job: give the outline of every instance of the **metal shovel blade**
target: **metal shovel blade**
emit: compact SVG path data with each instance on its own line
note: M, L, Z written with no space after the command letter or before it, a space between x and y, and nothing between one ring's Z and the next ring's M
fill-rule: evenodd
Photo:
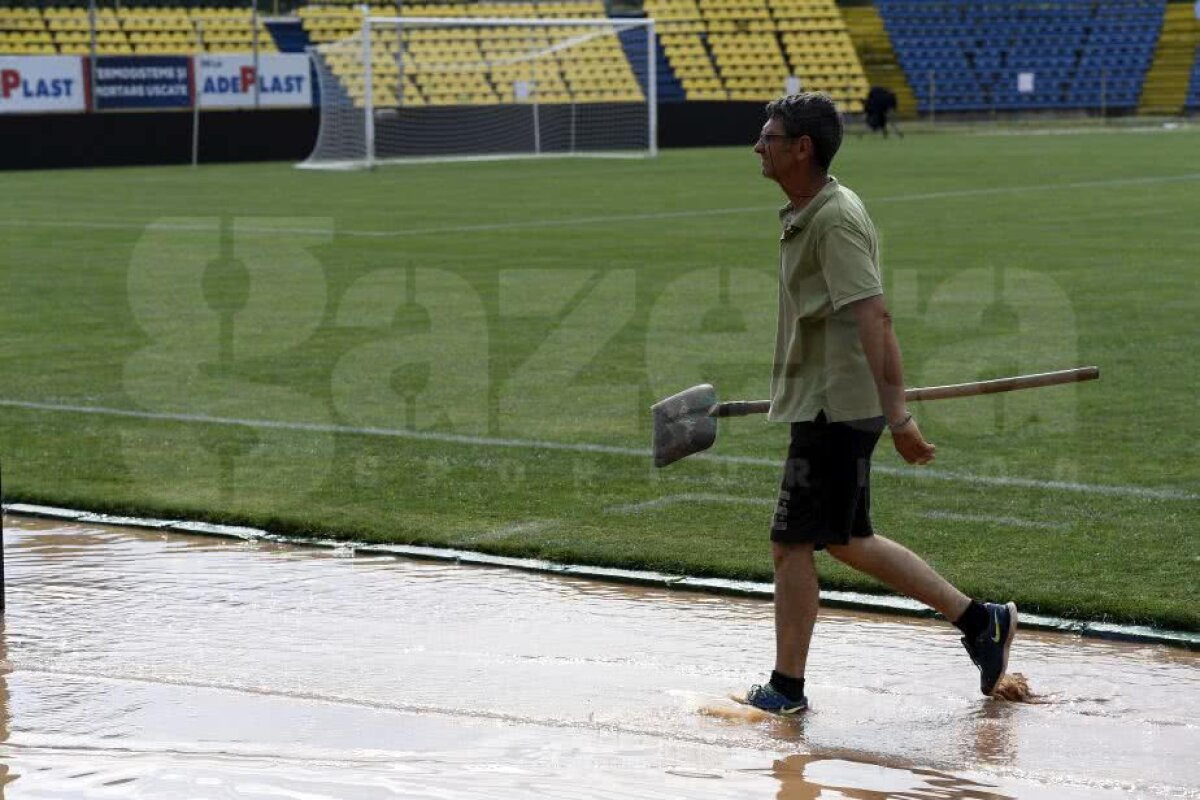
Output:
M654 463L656 467L663 467L687 456L708 449L715 441L717 430L717 419L709 414L717 403L716 393L712 384L702 384L685 390L660 401L652 406Z

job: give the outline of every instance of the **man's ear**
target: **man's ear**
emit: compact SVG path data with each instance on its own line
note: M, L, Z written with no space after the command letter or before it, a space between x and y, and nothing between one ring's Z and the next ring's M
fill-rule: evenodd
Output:
M814 145L810 136L806 135L802 135L792 140L792 154L798 158L802 156L812 157L814 153Z

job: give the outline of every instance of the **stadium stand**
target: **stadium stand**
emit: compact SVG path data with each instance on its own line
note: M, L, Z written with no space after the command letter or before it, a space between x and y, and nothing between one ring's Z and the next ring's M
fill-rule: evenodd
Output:
M872 87L881 87L890 90L897 96L899 117L916 117L917 107L916 98L899 63L882 19L874 5L845 6L841 9L851 38L856 49L868 83Z
M828 91L845 111L858 111L870 85L885 86L898 94L904 112L1095 108L1138 109L1145 113L1173 113L1198 106L1197 51L1200 33L1191 4L1152 0L888 0L840 8L831 0L645 0L645 12L656 20L657 89L660 100L769 100L781 94L790 75L805 89ZM641 101L647 96L646 38L641 28L601 37L530 67L523 56L561 43L552 36L499 28L414 31L403 71L397 65L398 42L378 31L375 63L377 101L393 104L402 87L406 103L435 105L517 103L513 85L520 80L535 80L541 102ZM246 8L165 6L104 7L96 13L95 52L105 55L248 52L256 39L251 14ZM21 55L90 53L93 42L87 10L79 7L0 7L0 52ZM259 21L257 40L260 51L290 50L344 40L359 34L362 14L353 0L326 0L297 9L298 22ZM489 2L412 3L398 6L405 17L604 18L603 0L544 0ZM334 72L345 77L348 92L361 103L361 80L348 54L331 55ZM397 14L396 4L373 6L376 15ZM1032 74L1031 91L1017 86L1020 73ZM581 36L584 31L566 28L563 36Z
M672 70L667 58L660 37L655 36L654 51L657 98L659 103L671 103L685 101L685 95L682 85ZM632 67L642 92L646 94L649 77L647 73L648 66L646 58L648 30L640 28L624 29L619 32L619 40Z
M639 82L621 40L611 35L594 36L595 28L564 26L548 31L517 27L480 27L458 26L372 31L372 99L377 107L430 105L487 105L536 101L546 103L644 102L644 75ZM605 17L603 4L598 0L571 2L508 3L479 3L452 5L403 5L401 17L581 18ZM361 12L349 6L315 5L300 9L299 15L310 38L316 46L341 41L361 34ZM321 55L357 107L365 104L365 90L361 64L352 49L325 48ZM522 81L537 87L536 93L518 97L516 87ZM372 13L383 16L395 14L395 8L378 8ZM584 40L555 52L554 47L572 39ZM531 52L545 54L530 59Z
M660 102L680 100L769 100L783 93L788 76L797 76L802 88L829 91L843 109L857 111L869 85L844 19L833 0L647 0L644 11L656 19L657 88ZM550 40L515 41L528 34L494 29L425 31L415 37L402 81L394 56L399 45L381 34L373 63L377 100L395 102L398 88L403 85L405 102L413 104L482 104L514 102L512 86L522 68L518 63L488 71L488 62L519 60L521 53L551 45ZM96 18L96 53L118 55L249 51L254 40L250 12L242 8L159 6L103 8ZM643 99L646 95L645 32L634 28L573 49L525 76L536 80L541 101L606 102ZM87 11L81 7L0 9L0 51L15 54L88 54L92 48ZM349 39L360 31L361 11L351 0L329 0L298 8L299 25L269 27L260 20L258 47L268 53L278 49L275 34L287 38L287 50ZM400 5L403 16L604 18L603 0L535 0L531 2L417 3ZM347 54L337 54L330 63L335 73L345 78L349 94L361 102L361 80ZM455 73L444 68L451 61L461 64L477 62L479 67ZM397 5L373 5L373 15L395 15ZM563 30L564 35L581 35L581 31Z
M103 55L165 54L204 52L223 53L246 52L252 50L254 34L251 12L244 8L123 7L98 9L96 16L96 53ZM90 18L87 9L62 7L0 8L0 52L17 55L85 55L91 52ZM260 52L276 51L274 39L260 19L258 36Z
M1145 80L1138 111L1143 114L1176 114L1186 106L1195 108L1195 94L1194 65L1200 40L1200 23L1191 4L1175 2L1168 4L1153 61Z
M47 29L40 9L36 8L0 8L0 53L19 55L51 55L58 53L52 33Z
M655 19L657 33L670 68L678 79L688 100L728 100L729 96L705 43L706 28L695 0L646 0L645 7L646 13Z
M788 75L798 76L803 89L828 91L844 110L858 111L869 86L845 22L833 0L698 0L645 0L646 13L655 18L664 51L689 100L770 100L782 94Z
M917 0L878 0L877 4L903 68L922 108L957 111L1135 107L1162 23L1165 0L1036 0L1015 0L924 2ZM1032 73L1032 91L1018 90L1018 75Z

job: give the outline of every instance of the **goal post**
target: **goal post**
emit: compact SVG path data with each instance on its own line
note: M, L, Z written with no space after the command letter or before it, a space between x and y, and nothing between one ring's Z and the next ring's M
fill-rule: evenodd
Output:
M310 47L320 93L320 121L315 149L299 167L325 169L369 168L379 164L539 157L654 157L657 153L656 38L652 18L495 18L372 16L363 13L361 29L355 35Z

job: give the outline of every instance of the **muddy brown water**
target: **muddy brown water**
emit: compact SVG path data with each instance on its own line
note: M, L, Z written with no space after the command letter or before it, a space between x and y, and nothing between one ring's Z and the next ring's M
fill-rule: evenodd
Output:
M3 798L656 798L1039 798L1200 797L1200 655L1191 652L1023 632L1014 646L1011 669L1026 675L1041 704L991 701L977 694L977 675L948 625L843 612L822 613L808 678L813 709L797 722L739 716L724 697L764 678L772 652L771 607L764 602L629 587L512 571L111 528L43 523L9 517L6 525L8 589L0 680L0 771Z

